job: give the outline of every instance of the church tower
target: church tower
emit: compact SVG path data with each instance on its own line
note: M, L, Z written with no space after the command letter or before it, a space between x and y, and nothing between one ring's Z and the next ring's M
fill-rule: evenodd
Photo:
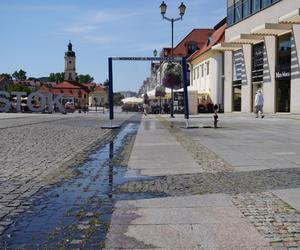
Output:
M68 50L69 51L65 52L65 77L64 77L66 81L76 81L76 58L75 53L76 52L72 51L72 44L70 40L68 46Z

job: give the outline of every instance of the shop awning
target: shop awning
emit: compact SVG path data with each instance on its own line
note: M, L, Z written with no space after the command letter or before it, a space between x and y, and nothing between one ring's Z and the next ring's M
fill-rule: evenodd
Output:
M259 26L251 30L251 34L258 35L280 35L288 32L291 31L292 28L290 24L282 24L270 23L266 23L264 24Z
M258 42L263 40L263 36L259 35L247 34L241 34L237 36L232 38L230 41L230 43L241 44L254 44Z
M238 50L242 48L243 47L239 44L224 42L225 43L220 43L212 47L212 50L223 51L233 51Z
M281 23L288 24L300 24L300 8L296 10L283 16L279 18L279 22Z

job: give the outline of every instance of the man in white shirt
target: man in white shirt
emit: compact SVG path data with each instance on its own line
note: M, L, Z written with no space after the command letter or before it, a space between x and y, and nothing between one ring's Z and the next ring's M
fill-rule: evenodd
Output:
M255 108L256 118L258 118L260 114L261 118L264 118L263 109L264 101L264 97L263 97L261 89L260 89L256 92L255 99Z

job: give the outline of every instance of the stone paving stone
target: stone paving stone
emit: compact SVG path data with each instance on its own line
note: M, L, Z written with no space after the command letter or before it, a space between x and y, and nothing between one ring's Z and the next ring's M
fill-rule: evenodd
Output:
M114 212L106 242L106 249L123 248L141 249L148 248L179 249L243 249L244 247L262 249L271 249L268 244L255 229L255 228L244 219L238 209L234 207L230 200L229 196L223 195L207 195L203 196L175 197L160 198L147 200L127 201L123 201L117 202L115 212ZM213 206L218 203L217 207Z
M300 243L297 238L299 233L300 225L300 213L282 200L270 192L265 192L261 193L249 193L239 194L232 197L232 201L243 214L257 229L261 233L267 238L273 247L296 247L300 248Z

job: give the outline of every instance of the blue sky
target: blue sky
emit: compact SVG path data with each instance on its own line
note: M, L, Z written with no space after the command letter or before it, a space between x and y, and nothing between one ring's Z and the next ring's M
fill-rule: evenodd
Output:
M171 39L171 23L162 20L159 8L162 0L0 0L0 8L1 12L0 19L1 34L0 45L0 73L11 73L15 70L20 69L27 71L27 76L39 77L48 75L52 72L62 72L64 68L64 53L67 48L68 41L72 40L74 50L77 57L77 74L90 74L94 77L96 82L103 82L107 77L107 57L112 56L152 56L154 48L160 51L162 47L170 47ZM182 39L194 28L210 28L225 16L225 0L189 0L183 1L187 7L183 21L175 22L174 37L175 45ZM150 64L146 62L114 62L114 91L129 90L137 91L142 82L149 74ZM178 7L182 1L172 0L165 0L168 7L166 17L178 17Z

